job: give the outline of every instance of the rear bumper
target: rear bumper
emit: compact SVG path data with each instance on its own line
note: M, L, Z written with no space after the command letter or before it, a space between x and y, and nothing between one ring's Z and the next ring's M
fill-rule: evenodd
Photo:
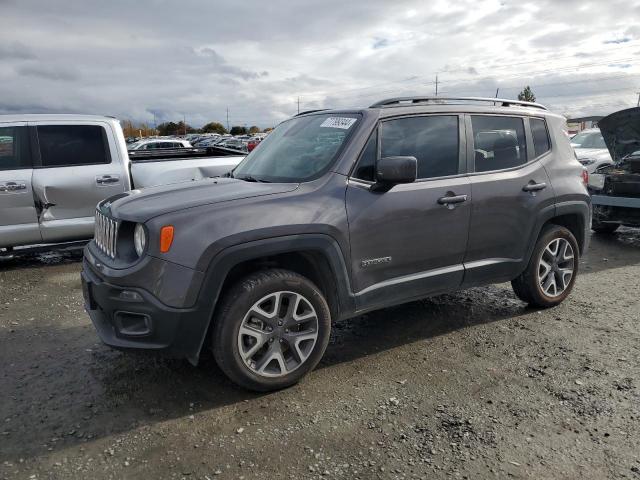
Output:
M199 355L209 322L210 312L196 306L189 308L178 308L167 306L152 294L141 288L117 285L111 279L96 271L85 257L81 277L85 307L100 338L105 344L118 349L128 349L151 350L173 357L186 358L193 364L197 363Z

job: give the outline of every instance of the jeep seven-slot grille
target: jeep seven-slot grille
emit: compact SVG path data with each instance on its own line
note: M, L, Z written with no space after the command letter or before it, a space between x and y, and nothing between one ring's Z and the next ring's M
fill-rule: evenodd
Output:
M118 228L118 223L114 220L102 214L98 211L96 211L95 220L95 230L94 241L100 250L111 258L116 258L116 251Z

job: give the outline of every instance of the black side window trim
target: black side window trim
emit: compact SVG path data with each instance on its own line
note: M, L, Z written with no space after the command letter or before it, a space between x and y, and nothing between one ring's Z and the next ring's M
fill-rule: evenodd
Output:
M111 165L113 161L109 144L109 137L107 134L107 126L103 124L69 124L53 122L49 124L45 123L32 125L29 126L30 145L33 169L67 168L68 167L79 167L99 165ZM40 126L51 126L49 125L71 126L95 126L101 128L101 132L105 153L105 157L109 162L101 162L81 164L60 165L50 166L43 166L41 155L37 128Z
M380 152L380 144L379 127L380 122L377 122L369 135L355 161L352 167L348 177L351 181L352 180L372 185L376 183L375 174ZM376 158L374 164L374 180L372 181L359 178L355 176L359 164L363 157L371 139L374 135L377 135L376 148Z

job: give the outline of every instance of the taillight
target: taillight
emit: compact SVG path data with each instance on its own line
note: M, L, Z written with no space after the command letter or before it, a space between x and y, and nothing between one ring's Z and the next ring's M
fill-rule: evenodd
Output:
M585 168L583 168L582 175L582 179L585 186L587 186L589 182L589 174L587 169Z

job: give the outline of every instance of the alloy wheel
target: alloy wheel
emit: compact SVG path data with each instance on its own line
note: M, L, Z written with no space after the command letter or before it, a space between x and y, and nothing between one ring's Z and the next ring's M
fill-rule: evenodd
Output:
M304 364L313 350L318 337L318 317L313 305L301 294L289 291L278 291L265 296L252 305L245 315L238 333L238 349L243 362L253 373L267 377L280 377L290 373Z
M573 277L575 269L575 253L569 241L563 238L555 238L543 250L538 263L538 282L543 293L548 297L554 298L562 295L569 286Z

